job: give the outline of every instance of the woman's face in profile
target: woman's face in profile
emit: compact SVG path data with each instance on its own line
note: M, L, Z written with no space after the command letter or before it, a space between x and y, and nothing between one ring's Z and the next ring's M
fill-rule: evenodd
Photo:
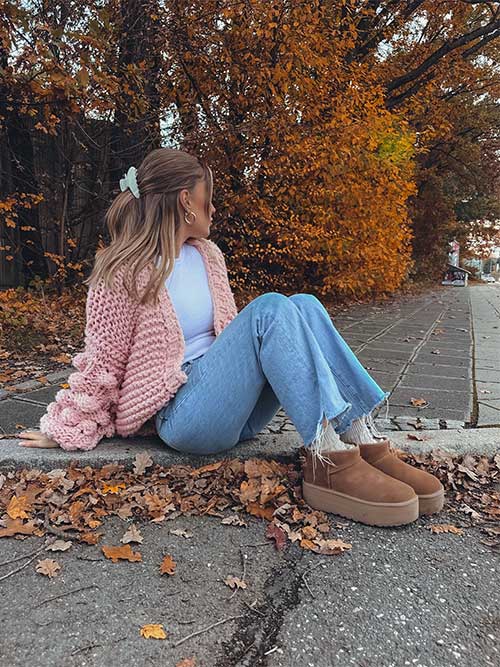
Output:
M199 180L192 192L182 191L188 193L186 200L184 209L186 217L192 223L189 228L191 235L197 237L201 236L205 237L209 234L213 216L216 210L212 202L210 202L209 211L209 215L207 215L206 208L207 190L205 180ZM187 212L191 211L197 216L194 222L194 216Z

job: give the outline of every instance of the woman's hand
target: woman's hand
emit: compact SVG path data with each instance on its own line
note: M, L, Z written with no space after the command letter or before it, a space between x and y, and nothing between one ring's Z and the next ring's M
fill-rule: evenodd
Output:
M55 441L49 438L45 435L39 431L25 431L27 432L22 432L18 435L27 439L23 440L20 440L19 445L24 447L43 448L57 448L61 446Z

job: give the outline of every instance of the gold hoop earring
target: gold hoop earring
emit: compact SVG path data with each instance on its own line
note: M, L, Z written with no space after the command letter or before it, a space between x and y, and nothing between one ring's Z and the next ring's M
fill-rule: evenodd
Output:
M185 222L190 225L196 222L196 214L192 211L188 211L190 212L185 213L184 218ZM191 213L194 217L194 219L191 223L187 218L187 216L190 215Z

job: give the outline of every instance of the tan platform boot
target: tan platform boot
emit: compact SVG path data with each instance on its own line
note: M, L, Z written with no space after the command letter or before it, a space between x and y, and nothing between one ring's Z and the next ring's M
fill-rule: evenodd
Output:
M375 444L368 444L360 445L360 453L363 459L374 467L397 480L401 481L412 487L418 497L419 503L419 515L439 512L444 506L444 488L438 478L427 472L414 467L399 459L392 450L388 439Z
M313 471L312 453L305 447L305 460L303 466L303 479L302 486L304 499L310 507L342 516L366 524L380 526L393 526L411 523L418 518L418 497L410 486L391 477L373 467L361 457L359 447L353 445L352 449L341 451L322 451L321 455L326 461L316 458Z

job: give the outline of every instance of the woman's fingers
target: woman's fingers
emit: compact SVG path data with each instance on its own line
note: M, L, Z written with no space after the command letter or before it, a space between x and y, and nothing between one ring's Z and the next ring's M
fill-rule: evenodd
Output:
M60 446L55 442L39 431L26 431L19 434L24 439L20 440L19 445L24 447L43 448L55 448Z
M27 431L19 434L19 436L23 438L19 443L19 445L24 446L40 446L36 444L44 438L40 432L32 431Z
M19 441L19 445L24 447L39 448L56 448L60 446L53 441L46 439L42 440L37 440Z

